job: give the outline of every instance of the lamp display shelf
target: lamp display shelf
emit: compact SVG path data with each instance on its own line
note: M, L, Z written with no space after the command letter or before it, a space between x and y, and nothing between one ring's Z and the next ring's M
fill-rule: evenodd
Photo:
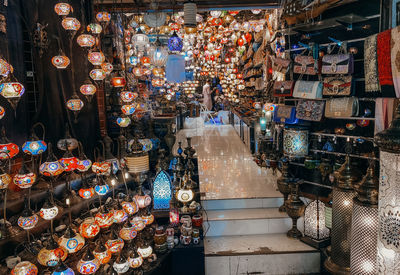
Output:
M358 136L348 135L332 134L326 133L314 132L310 132L310 135L318 136L335 137L343 138L348 139L358 139L360 138L370 142L374 142L373 137Z
M313 149L309 149L309 151L317 153L321 153L333 155L340 156L344 156L348 155L353 158L357 158L361 159L372 160L379 161L379 158L366 156L351 154L342 153L338 152L332 152L321 150Z

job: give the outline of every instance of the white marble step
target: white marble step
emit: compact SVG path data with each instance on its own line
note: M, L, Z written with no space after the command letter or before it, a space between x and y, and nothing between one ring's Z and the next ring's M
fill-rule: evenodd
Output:
M282 213L278 211L278 208L256 208L254 209L242 209L216 210L206 211L203 215L206 222L202 225L207 237L208 236L219 236L250 235L260 234L281 233L285 233L292 227L292 220L288 217L286 213Z
M283 203L283 197L267 197L263 198L252 198L244 199L246 198L228 199L204 200L200 201L203 207L206 211L210 210L237 209L259 208L263 208L280 207Z
M234 236L212 237L206 237L204 242L205 248L205 263L207 275L256 274L271 274L275 275L282 274L318 274L320 271L320 255L319 251L297 240L288 238L285 234L266 234L262 235L248 235Z

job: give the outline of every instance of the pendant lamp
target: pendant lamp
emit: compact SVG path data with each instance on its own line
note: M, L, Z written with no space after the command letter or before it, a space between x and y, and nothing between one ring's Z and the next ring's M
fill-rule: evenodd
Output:
M76 268L79 273L84 275L89 274L93 274L97 272L97 271L100 267L100 263L94 256L90 248L88 247L83 257L78 261L77 266Z
M67 250L70 254L78 252L85 244L85 240L80 234L75 232L69 225L66 230L62 236L58 239L58 245L62 247Z

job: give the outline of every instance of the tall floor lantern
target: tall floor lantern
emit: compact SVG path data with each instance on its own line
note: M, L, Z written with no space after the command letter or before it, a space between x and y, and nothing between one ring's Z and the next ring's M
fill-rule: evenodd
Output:
M325 268L332 274L350 274L350 246L351 224L353 201L355 194L354 187L358 182L360 180L361 176L357 168L352 165L350 159L349 155L347 155L346 160L340 169L335 172L336 182L333 188L332 202L332 220L331 243L331 254L324 264Z
M379 133L375 137L375 143L380 147L380 168L379 191L379 201L378 205L379 221L377 255L377 274L400 274L400 182L400 104L396 111L396 115L389 128Z
M353 201L353 209L351 235L351 255L350 260L351 274L355 274L372 275L376 274L376 261L377 253L376 249L377 245L378 229L378 192L379 180L377 175L375 172L375 164L373 161L369 167L365 176L356 189L357 195Z

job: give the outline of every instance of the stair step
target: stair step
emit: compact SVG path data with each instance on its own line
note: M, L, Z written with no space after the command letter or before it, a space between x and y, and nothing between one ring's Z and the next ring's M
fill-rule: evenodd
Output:
M224 236L220 237L206 237L204 242L206 269L206 275L217 274L221 275L236 274L308 274L313 273L318 274L320 271L320 255L319 251L297 240L288 238L285 234L264 234L259 235Z
M215 221L238 220L244 220L265 219L288 218L288 215L284 212L279 212L279 209L274 207L275 208L256 208L238 209L216 210L210 210L205 213L203 218L208 218L208 221Z
M241 198L235 199L230 199L208 200L202 200L201 203L204 209L208 211L209 210L239 209L256 208L263 208L280 207L283 203L283 197L268 197L264 198L251 198L245 199Z

